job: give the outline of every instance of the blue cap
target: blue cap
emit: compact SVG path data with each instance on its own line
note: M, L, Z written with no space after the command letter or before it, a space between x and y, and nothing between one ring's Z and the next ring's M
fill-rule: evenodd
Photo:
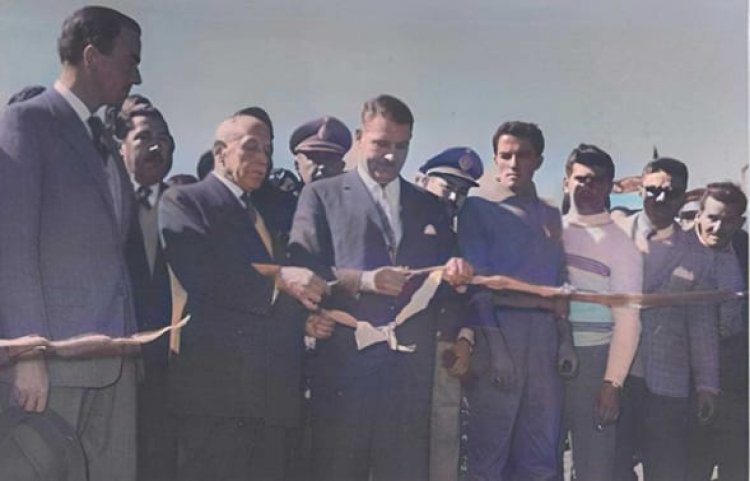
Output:
M290 151L294 154L301 152L330 152L339 154L343 156L350 148L352 143L352 134L345 124L335 117L326 116L307 122L294 130L290 138L289 145Z
M454 147L445 150L439 154L426 161L418 170L426 175L449 175L465 179L478 187L477 182L483 174L483 165L480 157L475 151L467 147Z

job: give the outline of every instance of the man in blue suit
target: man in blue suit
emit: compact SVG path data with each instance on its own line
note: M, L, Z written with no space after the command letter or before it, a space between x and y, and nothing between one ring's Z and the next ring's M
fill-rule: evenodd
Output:
M130 287L124 253L133 207L133 195L125 169L107 141L102 122L91 114L104 105L120 105L133 85L139 83L140 27L133 19L106 7L85 7L72 14L64 23L58 45L63 68L54 87L31 99L11 106L0 114L0 308L0 337L13 338L34 333L55 340L92 332L115 336L131 334L135 329ZM16 361L0 386L0 405L16 404L29 411L55 410L77 430L84 448L90 480L135 480L135 383L133 362L116 353L71 359L58 358L38 352L15 352Z
M439 200L402 179L400 173L406 158L412 133L413 117L408 107L400 100L388 95L382 95L365 103L356 135L356 145L362 155L357 169L342 175L314 182L303 190L293 224L290 243L292 261L308 266L330 281L338 281L339 292L330 300L328 307L342 309L360 320L382 327L391 322L406 303L421 279L409 276L400 266L418 268L447 264L443 279L455 283L465 282L473 273L467 263L452 256L456 250L449 218ZM312 371L312 417L314 478L318 480L375 481L419 481L428 479L429 423L437 309L434 300L427 309L413 316L396 330L400 343L417 345L414 353L395 352L383 343L358 351L351 328L337 328L330 338L318 343L318 352Z
M179 480L235 479L282 480L287 476L289 448L300 417L302 353L306 312L294 299L311 309L316 308L327 286L322 280L307 269L282 266L273 278L256 270L257 264L284 264L286 238L281 228L267 221L272 206L254 196L266 178L270 162L270 129L262 120L250 114L240 112L221 123L216 132L213 153L216 160L214 171L198 183L170 188L163 196L159 208L159 221L169 263L188 294L187 309L191 315L190 324L182 331L180 353L173 358L170 373L172 400L177 413L178 475Z

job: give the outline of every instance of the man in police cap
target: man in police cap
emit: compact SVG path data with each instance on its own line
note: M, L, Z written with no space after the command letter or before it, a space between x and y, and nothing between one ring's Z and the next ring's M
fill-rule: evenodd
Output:
M464 299L458 297L450 302L446 302L438 314L438 340L434 375L430 438L430 479L434 481L454 481L458 479L460 434L459 429L459 417L462 393L459 379L467 373L474 339L474 331L464 326L462 313L465 309ZM477 180L483 175L483 165L478 153L467 147L454 147L445 150L426 161L420 168L417 183L442 201L455 227L456 216L470 189L478 186Z
M343 122L333 116L326 116L307 122L295 129L290 138L289 147L294 157L294 164L305 186L314 180L335 176L343 172L345 165L343 158L351 146L352 136L350 131Z

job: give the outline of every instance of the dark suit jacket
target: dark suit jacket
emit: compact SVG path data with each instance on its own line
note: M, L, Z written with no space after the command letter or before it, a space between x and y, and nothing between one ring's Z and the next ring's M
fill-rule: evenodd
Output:
M56 340L92 331L118 337L135 331L130 286L124 253L124 248L133 208L134 196L122 162L115 158L121 192L122 205L114 206L101 157L95 149L83 123L62 96L52 88L40 95L7 108L0 113L0 266L0 337L16 337L34 333ZM51 385L94 387L111 384L120 375L121 357L81 360L47 360Z
M334 279L331 267L371 270L384 266L394 265L418 268L444 264L455 251L455 241L447 214L437 198L401 179L401 213L403 235L393 262L390 257L378 214L370 193L355 170L333 178L319 180L303 188L295 216L290 241L290 255L293 263L307 266L325 278ZM318 342L319 353L314 378L336 384L386 368L398 356L382 343L357 352L352 329L338 326L331 338ZM400 296L392 297L363 292L357 298L333 297L327 307L346 310L358 319L368 321L375 325L384 325L391 321L408 301L422 277L409 282ZM430 308L417 315L397 329L400 344L417 344L417 352L409 355L411 360L422 368L418 372L427 373L430 383L434 354L436 311L434 301Z
M301 394L301 366L305 312L297 302L282 293L272 305L273 281L259 274L250 264L279 262L269 257L255 228L234 194L213 175L195 184L170 188L160 202L160 226L169 262L188 294L188 308L192 319L181 335L181 352L173 360L171 369L173 398L178 411L190 414L263 418L270 424L293 426L298 423ZM279 239L280 232L269 229L272 237ZM258 209L262 214L266 207L258 205ZM278 258L282 258L285 252L276 252Z
M169 272L163 247L160 239L158 229L151 232L143 232L139 221L138 212L139 208L136 204L126 249L127 261L132 283L136 318L139 331L153 330L168 326L171 320L171 296ZM166 368L169 349L169 336L163 336L156 341L141 346L142 355L146 364L147 371L152 366L159 368ZM145 236L157 237L157 246L153 272L149 266L144 241ZM159 187L159 200L167 187L163 182ZM152 208L157 210L158 202Z

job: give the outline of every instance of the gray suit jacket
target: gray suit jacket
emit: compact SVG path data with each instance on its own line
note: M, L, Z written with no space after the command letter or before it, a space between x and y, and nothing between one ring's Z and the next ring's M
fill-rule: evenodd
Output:
M38 97L13 105L0 113L0 336L7 339L35 333L54 340L91 332L117 336L131 333L135 326L124 248L134 202L132 188L121 161L116 159L122 203L114 206L102 160L95 149L83 123L62 96L52 88ZM120 374L121 358L115 357L73 360L47 359L51 385L91 387L105 386L114 382Z

